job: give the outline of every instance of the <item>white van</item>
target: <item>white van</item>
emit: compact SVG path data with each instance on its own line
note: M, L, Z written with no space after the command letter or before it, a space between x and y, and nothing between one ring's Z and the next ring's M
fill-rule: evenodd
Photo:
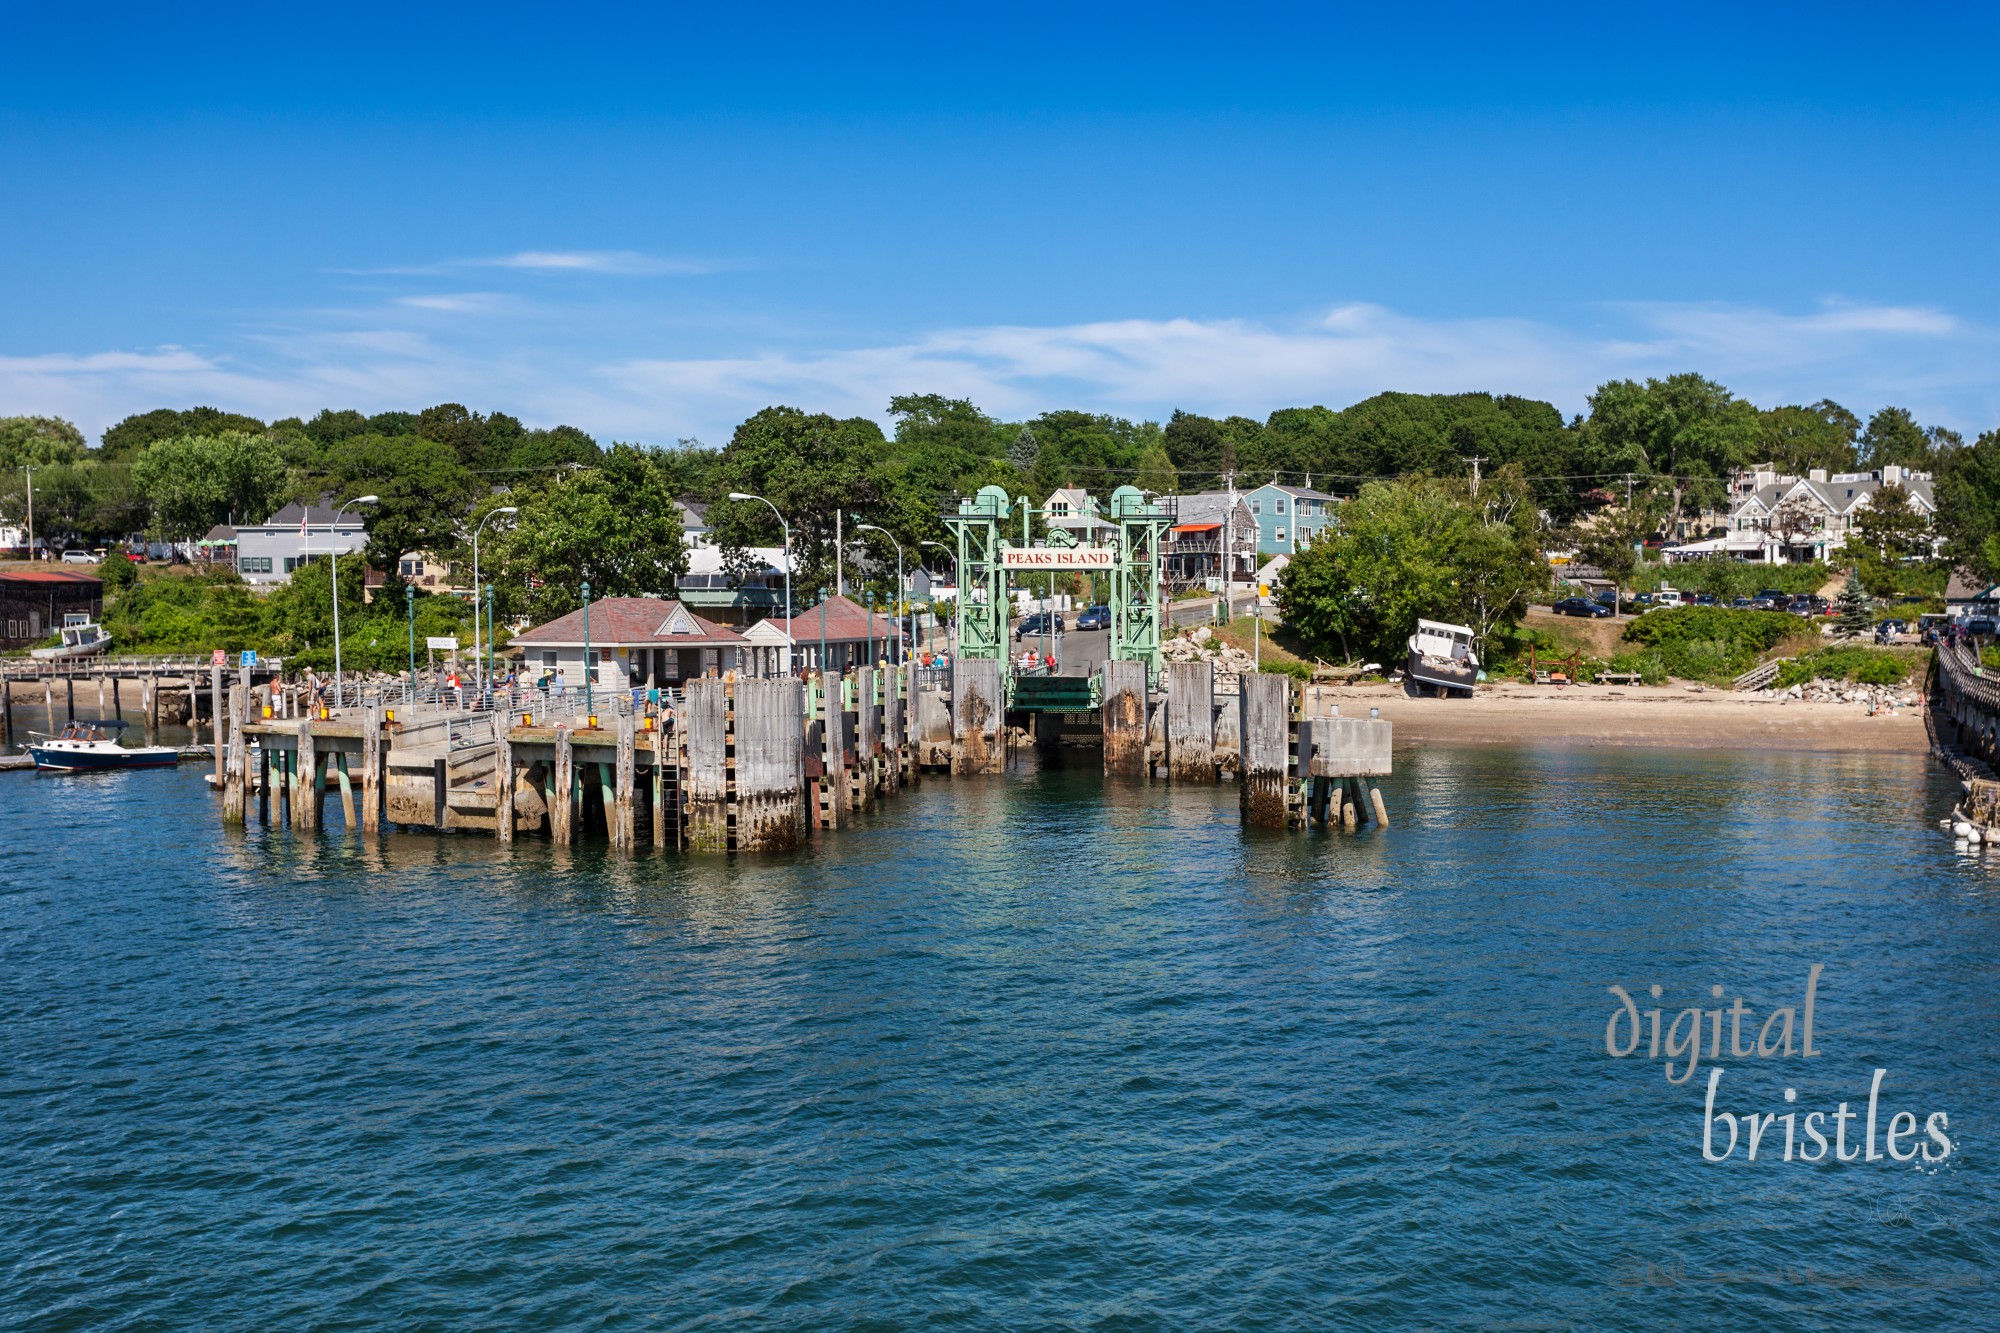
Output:
M1654 602L1656 606L1670 608L1683 606L1687 604L1681 592L1669 587L1664 587L1654 595Z

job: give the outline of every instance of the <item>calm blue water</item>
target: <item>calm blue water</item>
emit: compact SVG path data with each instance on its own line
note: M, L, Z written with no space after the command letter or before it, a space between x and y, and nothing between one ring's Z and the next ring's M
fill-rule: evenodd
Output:
M0 1325L37 1329L282 1328L1968 1328L1994 1320L2000 870L1958 858L1932 827L1953 793L1922 759L1595 750L1405 750L1387 792L1396 826L1356 837L1243 833L1233 790L1104 785L1089 773L938 782L794 860L616 859L471 837L224 834L198 771L0 781ZM1720 983L1758 1011L1798 1001L1817 962L1816 1059L1724 1060L1721 1106L1740 1113L1865 1106L1872 1068L1887 1067L1880 1111L1947 1112L1955 1153L1941 1165L1775 1161L1701 1160L1703 1083L1670 1086L1657 1062L1604 1054L1609 985L1666 987L1667 1020Z

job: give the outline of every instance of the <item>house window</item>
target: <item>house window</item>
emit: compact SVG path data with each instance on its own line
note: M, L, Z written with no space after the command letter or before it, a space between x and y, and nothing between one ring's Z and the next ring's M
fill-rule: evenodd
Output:
M283 557L282 565L284 574L292 574L300 562L298 557Z
M9 638L17 638L21 636L21 632L20 625L18 620L11 619L7 621L7 634Z
M272 557L242 557L239 561L240 572L247 574L258 573L267 574L272 572Z
M587 673L589 681L594 685L600 683L599 674L599 650L591 649L587 655Z
M414 579L422 574L422 561L418 558L405 558L399 562L399 574L404 580Z
M558 668L558 653L553 650L544 650L541 655L542 666L546 672L555 672Z
M1261 500L1253 498L1250 502L1250 509L1253 514L1261 514Z
M1274 503L1274 514L1282 515L1286 513L1286 501L1282 498L1277 498Z
M1285 527L1279 526L1276 531L1276 540L1281 543L1287 540L1287 532Z

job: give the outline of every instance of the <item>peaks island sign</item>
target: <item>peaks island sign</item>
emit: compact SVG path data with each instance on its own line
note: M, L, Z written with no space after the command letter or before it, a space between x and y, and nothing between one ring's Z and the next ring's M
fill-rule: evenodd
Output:
M1052 547L1006 549L1002 553L1002 566L1010 570L1110 570L1116 567L1116 551L1109 547Z

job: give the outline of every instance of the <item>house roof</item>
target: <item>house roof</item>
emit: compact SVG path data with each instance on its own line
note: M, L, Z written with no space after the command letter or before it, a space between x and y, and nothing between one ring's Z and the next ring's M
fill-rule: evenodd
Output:
M246 529L297 529L303 522L313 528L325 528L334 525L336 517L336 507L323 503L315 503L308 507L295 502L285 506L261 523L246 523L236 525L239 531ZM359 527L364 523L366 515L351 507L341 517L344 524Z
M737 645L744 642L738 632L699 617L678 600L642 597L620 597L591 602L589 609L590 642L593 647L712 646ZM514 636L513 643L533 646L580 646L584 640L584 611L580 609Z
M870 614L865 608L844 595L826 598L824 637L830 641L863 641L869 638L886 641L894 632L895 620L879 613ZM821 637L821 611L818 605L795 615L789 624L792 640L798 644ZM775 617L766 622L782 633L788 627L784 617Z
M86 584L101 588L102 580L96 577L62 570L21 570L0 572L0 583L43 586L76 585Z
M1296 498L1312 499L1333 501L1336 497L1309 487L1292 486L1275 482L1270 482L1251 489L1255 491L1277 491Z
M199 544L220 544L234 542L237 536L235 527L225 524L218 524L211 528L200 540Z
M1954 569L1949 579L1945 594L1946 601L1990 600L1996 587L2000 587L1977 577L1969 570L1961 566Z

